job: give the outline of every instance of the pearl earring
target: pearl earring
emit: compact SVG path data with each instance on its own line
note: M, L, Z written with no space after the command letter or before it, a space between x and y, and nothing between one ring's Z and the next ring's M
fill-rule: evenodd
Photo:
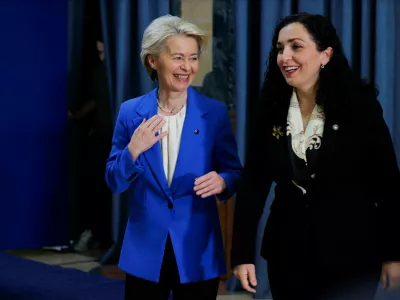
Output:
M325 65L321 64L321 69L324 69Z

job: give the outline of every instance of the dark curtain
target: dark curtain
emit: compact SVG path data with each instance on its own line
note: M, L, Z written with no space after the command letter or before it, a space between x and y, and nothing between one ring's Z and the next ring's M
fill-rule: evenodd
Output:
M129 99L145 94L155 87L154 83L149 79L140 60L141 41L144 30L154 18L170 13L170 0L138 0L134 1L128 0L100 0L100 6L101 24L103 32L103 37L105 45L106 59L108 70L110 97L110 103L114 121L118 114L121 103ZM127 210L129 194L125 193L113 195L112 204L112 220L113 238L114 244L102 259L103 264L114 263L118 261L123 237L127 220L128 208Z
M82 66L83 54L83 33L84 23L85 1L69 0L68 3L68 99L68 108L75 106L76 101L81 97ZM75 122L68 122L68 175L69 219L69 239L73 240L79 235L78 212L78 175L79 139L77 138L79 131Z
M398 101L400 97L400 60L397 54L400 50L400 2L395 0L271 0L251 1L235 0L236 40L235 66L236 82L237 136L241 158L245 163L246 151L246 137L248 136L247 119L251 117L255 109L254 104L259 95L260 88L266 68L265 64L271 46L272 32L278 20L282 17L292 13L302 12L317 13L330 17L336 28L343 43L344 49L354 69L364 77L377 84L380 90L379 99L385 111L385 118L391 131L399 159L400 155L400 108ZM272 188L259 225L257 244L256 263L256 268L258 283L255 299L266 299L271 298L268 281L266 261L258 255L264 228L268 217L269 208L274 197ZM232 277L227 284L228 289L235 290L240 288L237 280ZM389 293L384 294L380 289L377 297L387 297Z
M96 40L100 37L101 31L98 4L98 0L69 0L68 4L68 104L64 113L67 115L67 109L73 113L79 110L87 99L87 91L89 84L89 75L92 67L97 59ZM84 226L84 207L87 195L86 191L87 181L85 177L88 169L86 162L85 152L87 147L89 127L89 115L79 119L74 118L68 121L68 173L69 221L69 239L74 241L78 240Z

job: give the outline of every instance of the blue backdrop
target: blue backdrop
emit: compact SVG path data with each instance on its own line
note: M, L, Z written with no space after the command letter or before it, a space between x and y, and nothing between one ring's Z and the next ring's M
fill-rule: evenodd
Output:
M1 59L0 92L1 105L0 114L0 149L1 167L0 184L1 198L0 221L0 250L30 248L63 243L67 243L67 196L66 121L67 117L66 100L68 24L67 18L68 6L67 1L41 0L37 1L25 0L15 0L0 2L0 34L1 38L0 55Z

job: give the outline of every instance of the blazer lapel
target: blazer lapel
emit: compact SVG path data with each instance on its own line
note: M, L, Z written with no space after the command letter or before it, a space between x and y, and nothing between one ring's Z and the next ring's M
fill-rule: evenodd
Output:
M162 160L161 145L158 140L153 146L143 153L143 157L144 156L153 174L160 186L168 197L171 198L171 193L168 184L164 169ZM137 109L137 113L143 118L149 119L158 113L157 102L157 88L148 94L147 98L143 100L141 104Z
M187 109L182 131L180 146L174 174L170 189L172 193L178 188L183 179L193 181L193 186L194 184L195 176L189 172L193 169L194 159L194 154L201 146L201 142L205 136L206 132L206 128L203 116L206 114L206 110L201 105L201 100L199 95L191 88L188 88L188 94Z
M323 137L319 156L318 157L316 173L326 172L328 171L326 165L329 160L334 156L337 149L338 142L337 140L342 129L341 126L341 118L337 115L330 116L328 115L325 120Z
M273 164L281 171L281 176L289 176L291 181L293 173L289 152L293 150L289 148L290 144L287 135L287 118L290 102L290 97L288 97L287 103L276 104L271 110L271 114L270 114L272 122L268 134L274 135L271 144L273 150L272 155ZM318 173L327 172L327 166L332 156L336 153L338 146L338 138L342 129L343 117L343 107L341 111L337 110L329 111L325 120L323 137L320 152L317 159L315 172L317 177L315 178L319 178ZM276 138L278 126L283 135Z
M280 171L282 176L287 177L285 176L292 177L292 170L290 158L289 154L291 150L290 148L290 143L288 143L288 138L292 138L287 136L287 118L290 102L290 98L287 103L279 104L279 107L275 106L271 111L271 118L273 121L270 127L270 132L267 133L271 136L272 151L273 150L271 159L273 164L275 164Z

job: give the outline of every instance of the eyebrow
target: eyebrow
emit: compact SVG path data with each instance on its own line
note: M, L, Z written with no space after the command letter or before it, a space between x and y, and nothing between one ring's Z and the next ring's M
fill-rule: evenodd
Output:
M174 55L179 55L184 56L184 54L182 53L171 53L172 57ZM199 54L197 52L195 53L190 54L190 56L197 55Z
M299 38L290 38L292 39L288 39L287 42L290 42L288 43L295 41L295 40L299 40L303 42L305 42L305 41ZM282 43L281 42L277 42L277 45L281 45Z

